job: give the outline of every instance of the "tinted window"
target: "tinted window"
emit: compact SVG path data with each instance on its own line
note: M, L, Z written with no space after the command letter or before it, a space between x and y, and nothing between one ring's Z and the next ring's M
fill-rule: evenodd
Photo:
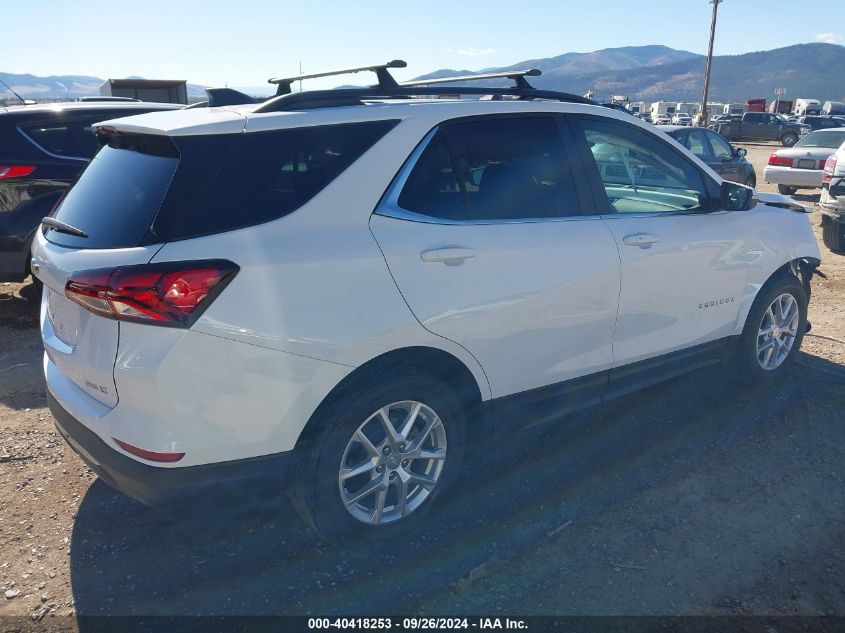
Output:
M298 128L276 131L244 134L236 143L212 182L192 206L192 210L178 226L172 238L177 239L235 229L277 219L297 209L323 189L395 125L398 121L373 121L367 122Z
M764 123L764 114L760 113L746 113L744 120L747 123Z
M580 211L574 182L554 119L546 117L517 117L513 118L489 118L444 126L436 135L415 165L399 198L399 205L408 210L438 218L488 220L525 219L579 215Z
M696 168L681 155L649 133L614 121L585 118L581 120L581 125L592 153L611 208L617 213L662 212L673 212L699 209L706 198L705 184L701 175Z
M733 150L731 145L720 135L714 132L708 132L706 133L712 147L713 153L716 157L724 160L733 158Z
M91 130L91 125L100 120L110 118L106 113L97 118L53 120L22 124L22 130L36 145L50 153L75 158L92 158L98 149L97 140Z
M68 246L91 248L113 248L137 246L141 243L166 193L179 162L178 152L170 140L162 137L134 137L120 136L113 138L109 145L103 148L90 163L76 184L71 188L55 215L59 219L87 233L89 238L81 238L50 230L46 234L51 241Z

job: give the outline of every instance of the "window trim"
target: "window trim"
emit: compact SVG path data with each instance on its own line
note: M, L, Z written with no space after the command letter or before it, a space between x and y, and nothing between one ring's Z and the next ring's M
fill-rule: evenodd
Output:
M612 218L619 217L629 218L642 217L675 217L681 215L697 215L720 211L712 206L720 200L720 185L694 162L677 150L669 140L669 135L665 138L619 119L591 114L578 114L564 115L570 120L570 125L575 133L575 141L580 153L596 202L596 217ZM646 211L634 213L618 213L610 205L604 185L595 160L586 139L581 122L590 120L594 121L611 122L632 130L636 133L654 139L694 168L701 178L709 201L708 207L695 210L667 211Z
M584 187L578 173L582 160L577 160L580 156L577 146L577 136L561 113L551 112L540 112L522 113L514 112L463 116L442 121L428 131L412 152L394 177L372 213L384 217L429 224L450 225L479 225L522 224L597 219L598 206L591 191ZM400 206L398 201L402 191L419 159L440 129L475 121L502 118L510 119L523 118L547 118L554 124L574 182L580 213L572 216L553 216L498 219L465 219L457 220L440 218L408 210ZM564 142L565 138L573 144L572 149L568 149Z
M46 149L36 141L26 132L25 132L21 126L16 126L17 131L30 143L37 149L46 155L56 159L80 161L86 163L90 162L91 159L81 157L57 154Z

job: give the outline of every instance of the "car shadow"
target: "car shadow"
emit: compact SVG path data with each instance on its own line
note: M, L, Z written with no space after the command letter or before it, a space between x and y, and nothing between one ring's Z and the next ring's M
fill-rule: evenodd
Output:
M640 392L613 403L513 436L505 444L483 439L475 446L458 488L445 499L425 528L398 544L362 543L340 548L324 545L308 530L286 500L261 504L224 504L211 499L206 507L170 520L95 481L82 500L74 526L70 554L72 588L81 630L94 630L98 615L172 615L437 614L438 597L477 575L497 556L516 557L545 540L576 514L581 524L600 520L611 509L647 489L657 489L692 471L698 463L734 444L767 434L771 419L793 404L806 416L815 416L806 399L826 392L843 368L815 356L812 363L823 371L795 365L778 384L742 388L728 379L720 367L704 370ZM674 512L672 501L667 499L667 512ZM606 561L595 560L596 567L606 567Z

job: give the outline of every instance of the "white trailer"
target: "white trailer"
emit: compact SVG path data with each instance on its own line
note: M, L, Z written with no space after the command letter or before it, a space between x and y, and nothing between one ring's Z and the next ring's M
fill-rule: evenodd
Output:
M660 101L651 103L650 114L653 121L660 115L666 115L670 117L675 114L676 108L676 102Z
M806 99L800 98L795 101L793 114L797 116L801 116L817 114L821 114L821 104L819 100L815 99Z
M676 113L685 113L693 117L698 113L699 109L699 103L691 102L678 102L676 106Z
M726 103L724 105L722 114L731 115L743 115L746 110L746 105L739 103Z
M637 115L641 114L646 112L647 108L647 103L640 101L635 102L629 102L626 107L632 114Z

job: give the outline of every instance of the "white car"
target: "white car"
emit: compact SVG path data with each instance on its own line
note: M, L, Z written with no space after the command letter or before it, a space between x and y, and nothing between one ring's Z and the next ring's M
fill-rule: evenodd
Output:
M653 119L652 123L655 125L667 125L671 124L672 119L666 114L659 114Z
M822 188L822 174L826 160L845 140L845 128L829 128L811 132L799 140L794 146L777 150L770 156L763 175L765 182L777 184L779 192L785 195L792 195L799 189Z
M797 353L805 331L810 277L820 258L807 215L791 199L723 181L688 149L633 117L574 96L533 89L398 87L384 82L373 88L283 94L262 104L191 109L118 119L95 126L105 145L34 239L32 269L45 285L41 321L49 405L64 438L107 483L152 506L201 497L223 503L218 491L241 487L273 496L289 492L304 519L327 539L381 539L401 534L419 524L459 478L464 453L487 431L516 442L516 429L625 394L705 365L727 363L743 379L774 379ZM430 99L437 95L481 96L499 90L507 99Z
M673 125L688 126L692 126L692 119L689 114L683 112L679 112L674 115L671 120Z
M823 242L830 250L845 255L845 140L842 145L827 159L823 174L823 187L820 199L820 206L822 217Z

